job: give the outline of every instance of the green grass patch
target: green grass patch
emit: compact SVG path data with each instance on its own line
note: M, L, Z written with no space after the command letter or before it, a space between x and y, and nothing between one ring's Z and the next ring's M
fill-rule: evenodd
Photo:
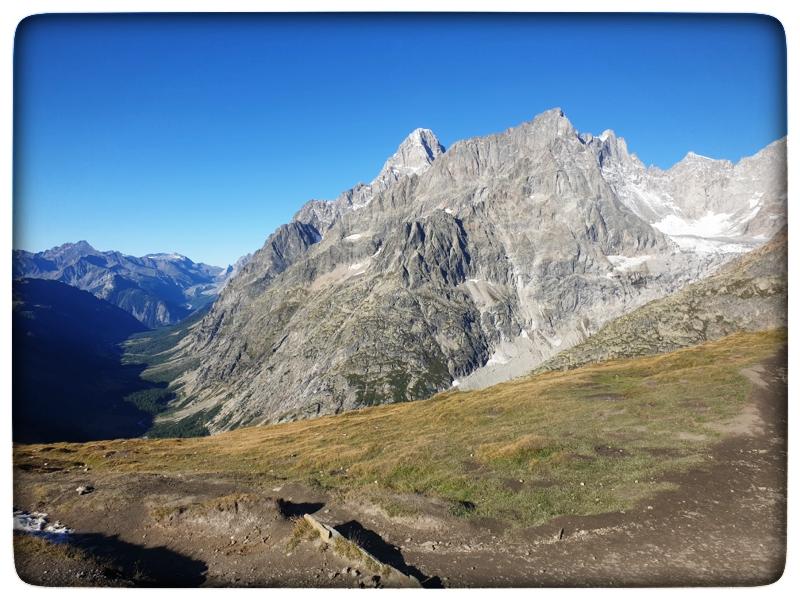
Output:
M211 409L198 411L187 417L179 420L164 420L155 423L151 429L147 431L147 436L151 438L182 438L203 437L211 434L206 425L221 409L221 405Z

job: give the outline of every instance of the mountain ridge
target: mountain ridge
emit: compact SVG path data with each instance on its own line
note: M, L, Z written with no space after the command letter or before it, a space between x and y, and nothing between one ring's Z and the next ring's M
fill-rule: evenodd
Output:
M194 262L186 256L176 253L152 253L138 258L115 251L98 251L86 241L82 240L75 243L67 243L39 252L13 250L13 278L35 278L55 280L89 292L121 308L150 328L175 323L193 311L212 300L233 271L227 272L219 267Z

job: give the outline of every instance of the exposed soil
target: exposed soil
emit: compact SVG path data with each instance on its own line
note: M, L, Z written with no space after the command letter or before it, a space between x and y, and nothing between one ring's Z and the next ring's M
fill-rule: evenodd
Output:
M96 474L82 470L66 454L61 462L15 470L15 505L26 510L45 512L74 530L69 543L82 551L68 556L43 551L40 544L15 544L18 573L29 583L52 585L157 585L349 587L381 584L370 572L317 541L293 540L294 517L310 512L401 572L416 576L426 587L503 586L759 585L778 579L784 566L786 519L786 357L785 352L745 374L755 383L749 402L740 416L733 419L701 467L659 480L674 484L674 490L653 495L633 511L587 516L562 516L540 527L521 529L500 520L470 517L470 506L463 506L463 516L454 516L446 503L416 496L414 514L393 516L362 498L334 498L322 490L290 482L279 483L237 479L227 475ZM620 453L614 446L598 446L594 452L606 458ZM94 485L94 492L84 495L75 493L79 485ZM510 491L524 483L509 479Z

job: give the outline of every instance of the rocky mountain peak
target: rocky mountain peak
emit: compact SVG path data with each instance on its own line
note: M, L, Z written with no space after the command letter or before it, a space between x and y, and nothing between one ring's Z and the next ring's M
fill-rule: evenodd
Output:
M576 130L561 108L556 107L543 112L537 115L529 122L529 126L535 134L550 137L558 137L577 136Z
M714 169L712 170L728 169L734 167L731 161L723 159L716 159L690 151L680 161L671 167L671 170L697 170Z
M535 121L540 120L552 120L567 119L563 110L559 107L554 107L544 111L535 116L533 120Z
M604 167L610 161L614 163L624 170L630 170L632 161L634 163L639 162L629 152L626 140L618 136L612 129L605 129L599 136L595 137L588 135L589 141L588 143L596 148L597 154L601 167ZM586 139L586 134L582 139Z
M72 243L72 247L78 249L82 249L91 251L95 250L94 247L85 240L79 240L79 241L73 244Z
M363 208L371 202L376 193L384 191L401 178L424 173L436 159L444 153L445 149L431 129L417 128L410 133L401 143L393 155L387 159L378 175L368 184L358 183L352 188L343 192L334 201L322 200L310 200L295 215L292 220L314 226L322 234L328 229L345 213Z
M422 172L437 158L444 153L445 149L431 129L417 128L406 137L395 152L385 163L376 181L389 177L393 180L402 175L418 174Z
M70 242L51 248L46 252L59 253L70 252L87 254L96 252L95 248L85 240L80 240L74 243Z
M53 262L60 266L85 257L98 255L102 254L83 239L74 243L70 242L48 249L40 253L42 257ZM36 253L30 253L31 257Z

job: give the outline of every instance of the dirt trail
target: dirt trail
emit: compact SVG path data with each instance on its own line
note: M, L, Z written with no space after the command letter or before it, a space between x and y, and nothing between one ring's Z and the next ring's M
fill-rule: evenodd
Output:
M353 562L308 541L292 545L293 517L308 512L357 541L376 557L423 582L428 587L488 586L635 585L757 585L775 580L782 571L785 551L786 501L786 353L744 372L755 385L743 413L726 426L725 438L709 450L709 460L701 467L665 478L678 488L655 496L631 511L584 517L560 517L541 527L519 530L489 519L468 521L451 516L444 503L417 497L426 517L390 517L381 510L361 501L345 501L300 484L235 479L226 475L88 474L51 464L38 470L15 470L15 505L28 510L40 510L65 523L77 532L74 540L94 557L87 565L77 557L31 555L20 545L18 566L26 580L37 583L88 585L114 581L123 585L289 586L348 587L363 585L366 573L355 574ZM96 491L79 497L74 489L90 479ZM101 571L103 579L84 575Z

